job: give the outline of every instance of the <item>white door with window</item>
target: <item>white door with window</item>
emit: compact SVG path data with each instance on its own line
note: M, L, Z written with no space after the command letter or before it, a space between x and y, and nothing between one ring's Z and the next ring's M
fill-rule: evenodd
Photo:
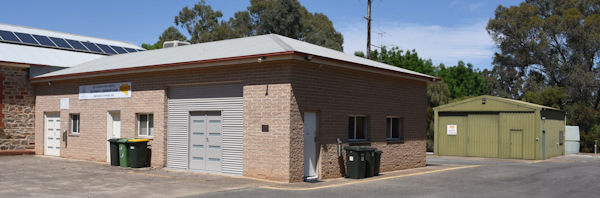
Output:
M304 134L305 132L304 139L304 177L308 180L315 179L317 178L316 173L316 140L317 120L317 116L316 112L304 112Z
M44 155L60 156L61 135L60 120L60 113L46 113L45 117L44 130Z
M190 135L189 158L189 168L192 169L205 170L209 171L220 172L222 168L222 128L223 130L221 112L215 111L210 111L206 112L190 112Z
M118 138L120 138L120 127L121 129L120 120L120 112L118 111L111 111L113 112L108 112L107 121L107 139ZM110 144L107 140L107 159L107 162L110 163Z

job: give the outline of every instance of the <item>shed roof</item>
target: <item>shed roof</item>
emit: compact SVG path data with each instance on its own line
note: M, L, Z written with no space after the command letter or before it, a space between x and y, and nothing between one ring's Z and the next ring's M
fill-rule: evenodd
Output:
M106 55L73 51L30 45L22 45L17 43L5 42L0 39L0 62L14 63L18 64L31 65L70 67L106 56ZM79 41L89 41L89 42L135 49L142 49L142 48L127 42L98 38L54 31L0 23L0 30L30 34L74 40Z
M190 64L211 61L232 60L260 56L269 56L300 53L334 60L402 73L423 79L436 80L436 77L431 76L393 66L359 57L323 47L286 37L274 34L249 37L217 41L184 46L178 47L166 48L135 53L111 56L80 64L74 67L42 75L33 79L38 79L51 78L65 76L75 76L85 74L104 72L112 72L161 66L162 67L170 67L175 65Z
M551 107L525 102L523 101L504 98L487 95L480 96L440 106L433 108L435 111L442 112L486 112L527 111L532 111L544 109L551 110L561 111L561 110Z

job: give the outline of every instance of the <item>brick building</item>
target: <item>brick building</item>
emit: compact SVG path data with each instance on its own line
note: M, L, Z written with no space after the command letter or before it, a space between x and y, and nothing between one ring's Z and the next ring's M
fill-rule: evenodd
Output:
M35 154L47 154L44 143L44 134L54 130L68 130L67 140L60 143L60 152L50 154L64 157L97 161L108 161L107 137L150 138L151 166L239 175L288 182L299 182L306 178L329 178L342 177L344 170L344 159L338 156L338 137L346 145L372 146L383 150L381 171L388 171L425 166L426 96L427 83L436 78L277 35L264 35L252 37L227 40L106 57L33 78L36 94L35 116L41 118L35 121L36 143Z
M0 23L0 97L2 101L0 107L0 154L20 153L34 148L34 107L35 99L33 86L29 82L30 77L66 68L102 57L114 54L137 52L140 48L129 43L65 33ZM104 51L105 47L111 48L116 51Z

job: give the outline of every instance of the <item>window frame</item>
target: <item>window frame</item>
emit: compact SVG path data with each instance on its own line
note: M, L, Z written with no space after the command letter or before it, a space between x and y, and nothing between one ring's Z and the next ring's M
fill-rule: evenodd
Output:
M369 127L368 116L364 115L350 115L348 116L349 122L351 118L353 118L354 124L353 123L354 128L352 129L354 134L353 137L354 138L348 137L348 141L351 142L364 142L369 140ZM364 124L363 122L364 128L363 126L364 139L357 139L357 128L356 130L357 122L357 117L362 117ZM348 129L349 131L347 132L350 132L350 127Z
M387 116L386 119L386 140L389 141L403 141L404 139L404 118L399 116ZM398 121L398 136L400 137L393 137L393 119L397 119ZM389 123L388 125L388 120L390 120Z
M137 116L137 136L144 137L153 137L154 133L154 118L153 113L137 113L136 118ZM142 134L142 121L141 116L146 116L146 134Z
M70 113L69 116L69 126L70 134L75 135L79 135L81 132L81 115L78 113ZM73 118L73 116L77 116L77 120L76 123L74 123ZM78 125L77 126L76 129L78 130L74 130L74 124Z
M559 131L559 145L564 145L565 143L565 132L563 131Z

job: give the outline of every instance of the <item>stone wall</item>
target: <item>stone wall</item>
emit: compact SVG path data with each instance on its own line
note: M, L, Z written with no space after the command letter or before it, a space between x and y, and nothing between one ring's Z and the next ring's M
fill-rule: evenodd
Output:
M0 66L0 97L2 100L0 118L1 118L0 127L0 150L12 150L33 149L35 136L34 131L34 107L35 99L33 86L29 83L28 76L28 69L20 67Z

